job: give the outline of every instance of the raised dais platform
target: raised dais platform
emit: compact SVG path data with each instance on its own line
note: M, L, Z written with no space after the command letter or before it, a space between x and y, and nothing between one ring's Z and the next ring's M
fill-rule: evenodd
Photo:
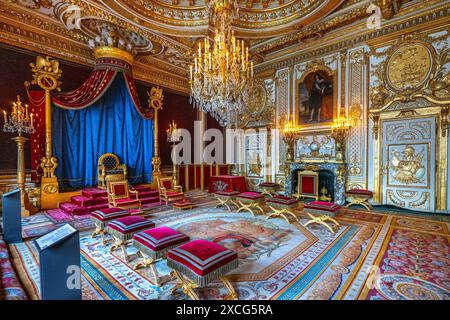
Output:
M59 203L58 209L48 210L48 213L64 213L72 215L87 215L94 211L104 209L109 207L108 203L107 192L105 189L93 188L86 188L81 191L81 195L71 197L71 202L65 202ZM159 195L157 190L153 190L151 187L144 185L136 185L131 188L137 191L139 199L142 205L142 209L148 208L159 205Z

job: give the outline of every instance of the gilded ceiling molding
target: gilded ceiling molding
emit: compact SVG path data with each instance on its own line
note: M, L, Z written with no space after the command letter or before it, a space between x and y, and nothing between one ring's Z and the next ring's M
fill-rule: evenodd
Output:
M80 42L88 42L88 37L75 31L67 29L49 18L45 18L42 16L32 15L29 11L20 9L20 8L9 3L0 2L0 15L10 19L16 23L20 23L25 24L29 27L34 27L43 30L51 32L55 35L66 37Z
M94 61L91 50L86 46L72 42L68 43L67 39L52 36L45 32L40 31L39 29L31 30L23 29L15 23L14 24L8 23L4 21L0 21L0 42L12 46L31 51L37 52L79 64L92 66L94 65Z
M291 0L282 2L278 0L265 0L259 3L254 2L238 3L239 13L234 19L233 24L239 37L266 37L279 35L294 31L294 26L299 24L306 25L330 13L344 1L342 0L333 1L329 0ZM207 1L201 0L193 4L186 1L178 1L170 3L166 1L154 0L147 1L139 0L125 0L115 1L99 0L103 5L129 21L138 22L147 28L171 35L184 35L179 31L188 30L191 36L197 37L205 33L209 26Z
M286 68L291 65L294 65L313 58L324 56L349 48L355 47L362 44L367 43L371 40L375 39L382 42L382 37L389 36L393 33L405 34L411 32L411 30L417 30L432 25L443 29L448 27L449 23L448 19L450 15L450 4L446 4L425 12L420 13L412 17L405 17L399 21L395 21L383 26L378 30L371 30L359 35L348 35L348 30L343 29L328 39L336 42L324 46L302 52L283 59L282 57L277 57L277 60L269 60L260 64L255 66L255 74L265 73L269 70ZM346 36L349 37L338 41L334 40Z
M147 38L148 40L156 42L166 47L170 47L175 49L183 54L190 55L192 51L191 48L186 47L181 45L177 43L173 40L170 40L163 36L157 35L156 33L150 32L141 28L138 21L133 23L128 22L107 11L103 8L98 7L91 4L84 0L65 0L69 3L78 6L82 10L83 14L100 18L122 28L135 32Z
M335 28L345 25L345 24L368 16L367 9L369 5L365 5L362 7L357 8L326 20L317 24L305 27L302 25L298 25L302 29L299 31L274 40L270 40L251 49L251 53L264 53L266 54L286 46L297 43L300 39L309 37L315 35L322 35L326 32Z

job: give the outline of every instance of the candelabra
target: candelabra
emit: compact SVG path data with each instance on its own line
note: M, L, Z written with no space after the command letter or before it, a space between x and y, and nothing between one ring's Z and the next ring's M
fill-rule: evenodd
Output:
M336 146L336 159L344 161L345 159L346 145L346 141L348 137L351 128L350 123L348 119L339 117L338 119L335 119L331 128L331 137L335 140Z
M5 110L3 110L4 123L3 130L8 133L18 133L18 136L11 139L16 142L17 148L17 180L18 186L21 192L21 216L28 216L30 212L26 209L25 202L26 195L25 186L25 180L26 182L25 171L24 146L28 139L22 136L22 134L31 134L35 132L33 124L33 114L28 112L28 104L22 105L22 103L19 94L16 102L13 102L13 107L10 115L9 116Z
M194 56L194 64L190 66L190 81L191 95L195 105L205 112L209 112L214 117L223 125L230 124L236 115L242 114L246 107L244 98L250 94L253 78L253 63L249 57L249 50L243 40L237 40L231 27L234 16L238 17L238 5L236 0L211 0L208 5L212 22L215 32L213 39L208 36L198 43L198 51Z
M173 175L174 185L178 185L177 180L177 173L175 149L176 144L180 142L181 140L181 135L174 120L173 119L171 124L169 124L169 128L166 130L167 134L167 141L172 144L172 153L173 171Z
M286 143L287 147L287 156L286 161L293 161L294 159L294 146L297 140L299 139L300 135L300 128L289 121L284 126L282 130L283 140Z

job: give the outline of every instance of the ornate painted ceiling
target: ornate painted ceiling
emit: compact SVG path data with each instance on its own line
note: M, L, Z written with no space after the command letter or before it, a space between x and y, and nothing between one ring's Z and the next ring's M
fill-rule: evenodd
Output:
M0 5L0 42L51 55L87 65L93 64L93 46L113 42L137 56L134 70L136 78L176 90L182 92L188 92L187 78L193 50L198 40L213 31L208 19L208 0L1 0ZM278 52L300 44L308 44L308 41L323 37L334 30L368 17L367 9L371 1L363 0L237 0L239 11L233 21L233 27L238 37L247 41L253 58L257 64L265 62ZM383 12L383 17L388 19L406 3L411 1L399 0L380 0L379 4Z

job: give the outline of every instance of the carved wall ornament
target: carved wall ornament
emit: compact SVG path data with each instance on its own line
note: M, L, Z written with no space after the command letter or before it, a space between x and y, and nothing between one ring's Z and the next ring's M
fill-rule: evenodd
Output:
M244 128L270 126L275 122L275 102L273 98L275 87L273 81L264 82L261 78L254 78L253 85L248 87L249 92L243 96L246 107L246 112L239 116L239 127Z
M408 185L411 184L419 184L424 183L423 179L426 173L426 169L424 163L424 154L420 152L416 152L416 150L413 146L407 145L403 151L393 150L392 154L392 158L390 162L391 167L393 172L392 177L393 180L402 184Z
M298 154L297 155L300 159L305 158L322 158L329 159L334 156L334 145L331 144L332 140L330 136L326 135L323 136L319 139L318 135L313 135L311 138L306 136L302 135L299 139L297 143L297 150ZM303 149L307 152L302 152Z
M369 96L371 104L371 112L377 112L388 110L390 106L397 102L411 102L421 98L425 99L435 104L442 105L450 103L450 71L445 67L450 61L450 49L443 47L438 54L433 45L434 39L426 35L414 33L401 37L397 42L387 49L377 53L378 57L386 57L379 66L372 64L373 70L371 74L375 78L377 83L371 88ZM376 52L373 48L371 52Z

